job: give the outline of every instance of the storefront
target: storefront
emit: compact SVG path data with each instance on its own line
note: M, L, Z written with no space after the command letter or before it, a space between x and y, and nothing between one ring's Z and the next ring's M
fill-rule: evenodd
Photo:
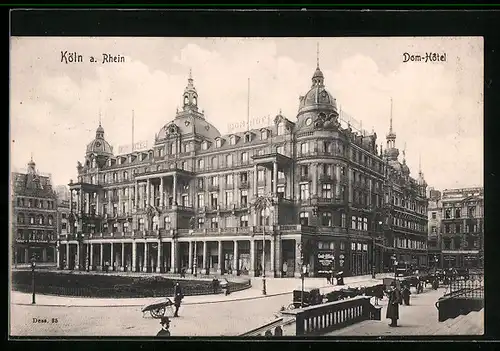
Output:
M443 269L450 268L477 268L480 266L479 259L479 250L443 250L442 255Z

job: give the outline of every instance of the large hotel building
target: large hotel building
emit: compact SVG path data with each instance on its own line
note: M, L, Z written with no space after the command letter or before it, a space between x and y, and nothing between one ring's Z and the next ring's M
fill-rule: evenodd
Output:
M153 149L115 156L101 125L97 128L95 139L87 145L84 163L78 163L78 179L70 182L69 234L61 236L58 264L61 268L100 270L106 265L115 270L153 272L186 272L260 275L264 269L267 276L299 276L303 265L312 277L334 270L357 275L391 269L395 261L426 265L427 258L425 249L427 238L427 204L424 178L411 179L407 165L399 162L392 126L384 154L377 144L377 135L353 132L351 126L341 127L335 98L325 89L323 72L317 67L313 75L311 89L300 99L298 113L294 122L279 114L271 126L222 136L198 108L198 95L190 75L184 92L182 109L156 133ZM256 210L254 203L259 196L271 200L266 210Z

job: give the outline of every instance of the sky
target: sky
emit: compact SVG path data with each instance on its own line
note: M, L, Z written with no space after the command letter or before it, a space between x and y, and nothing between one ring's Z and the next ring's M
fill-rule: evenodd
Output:
M40 173L51 173L54 185L65 184L76 177L77 160L83 162L87 144L93 140L100 118L105 131L105 137L118 152L119 146L130 144L132 139L132 109L135 116L134 140L153 144L155 134L175 116L176 108L180 108L190 69L199 95L198 104L207 119L224 134L229 133L230 123L246 121L248 100L251 120L272 120L279 112L292 121L296 121L300 96L307 93L318 60L325 77L325 85L343 111L362 123L362 127L369 132L373 129L378 135L377 143L385 148L392 102L393 129L397 136L396 145L400 150L401 161L403 149L413 177L418 176L419 162L428 184L437 189L483 186L483 39L479 37L441 37L301 38L210 38L12 37L10 43L10 106L11 164L12 170L25 168L32 154ZM404 62L404 53L423 56L433 52L446 55L446 62ZM61 52L82 54L83 63L61 63ZM101 63L103 54L124 56L125 63ZM98 62L90 62L91 55Z

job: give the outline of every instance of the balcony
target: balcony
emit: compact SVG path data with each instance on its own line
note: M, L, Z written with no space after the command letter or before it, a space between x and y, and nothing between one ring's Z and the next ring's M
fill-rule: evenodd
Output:
M334 175L326 174L321 174L319 177L320 182L325 183L333 182L335 181L335 177Z
M220 188L218 184L217 185L211 184L208 187L208 191L211 192L218 192Z
M248 181L241 181L239 185L239 189L249 189L250 185Z

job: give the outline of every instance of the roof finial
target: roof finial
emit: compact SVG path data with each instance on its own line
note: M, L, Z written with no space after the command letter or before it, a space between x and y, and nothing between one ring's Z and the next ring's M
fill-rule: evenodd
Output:
M319 42L317 42L317 68L319 68Z
M393 110L393 103L392 96L390 102L391 100L390 116L390 128L389 133L392 134L393 130L393 123L392 125L393 119L391 118L393 118L392 114Z
M192 70L190 67L189 72L189 79L192 80Z
M31 152L31 156L30 161L33 162L33 152Z
M101 127L101 118L102 120L101 108L99 108L99 127Z
M282 115L282 109L280 107L279 111L279 115Z
M422 174L421 163L421 155L419 152L419 174Z
M403 157L403 161L405 161L406 151L406 141L404 144L403 153L402 151Z

